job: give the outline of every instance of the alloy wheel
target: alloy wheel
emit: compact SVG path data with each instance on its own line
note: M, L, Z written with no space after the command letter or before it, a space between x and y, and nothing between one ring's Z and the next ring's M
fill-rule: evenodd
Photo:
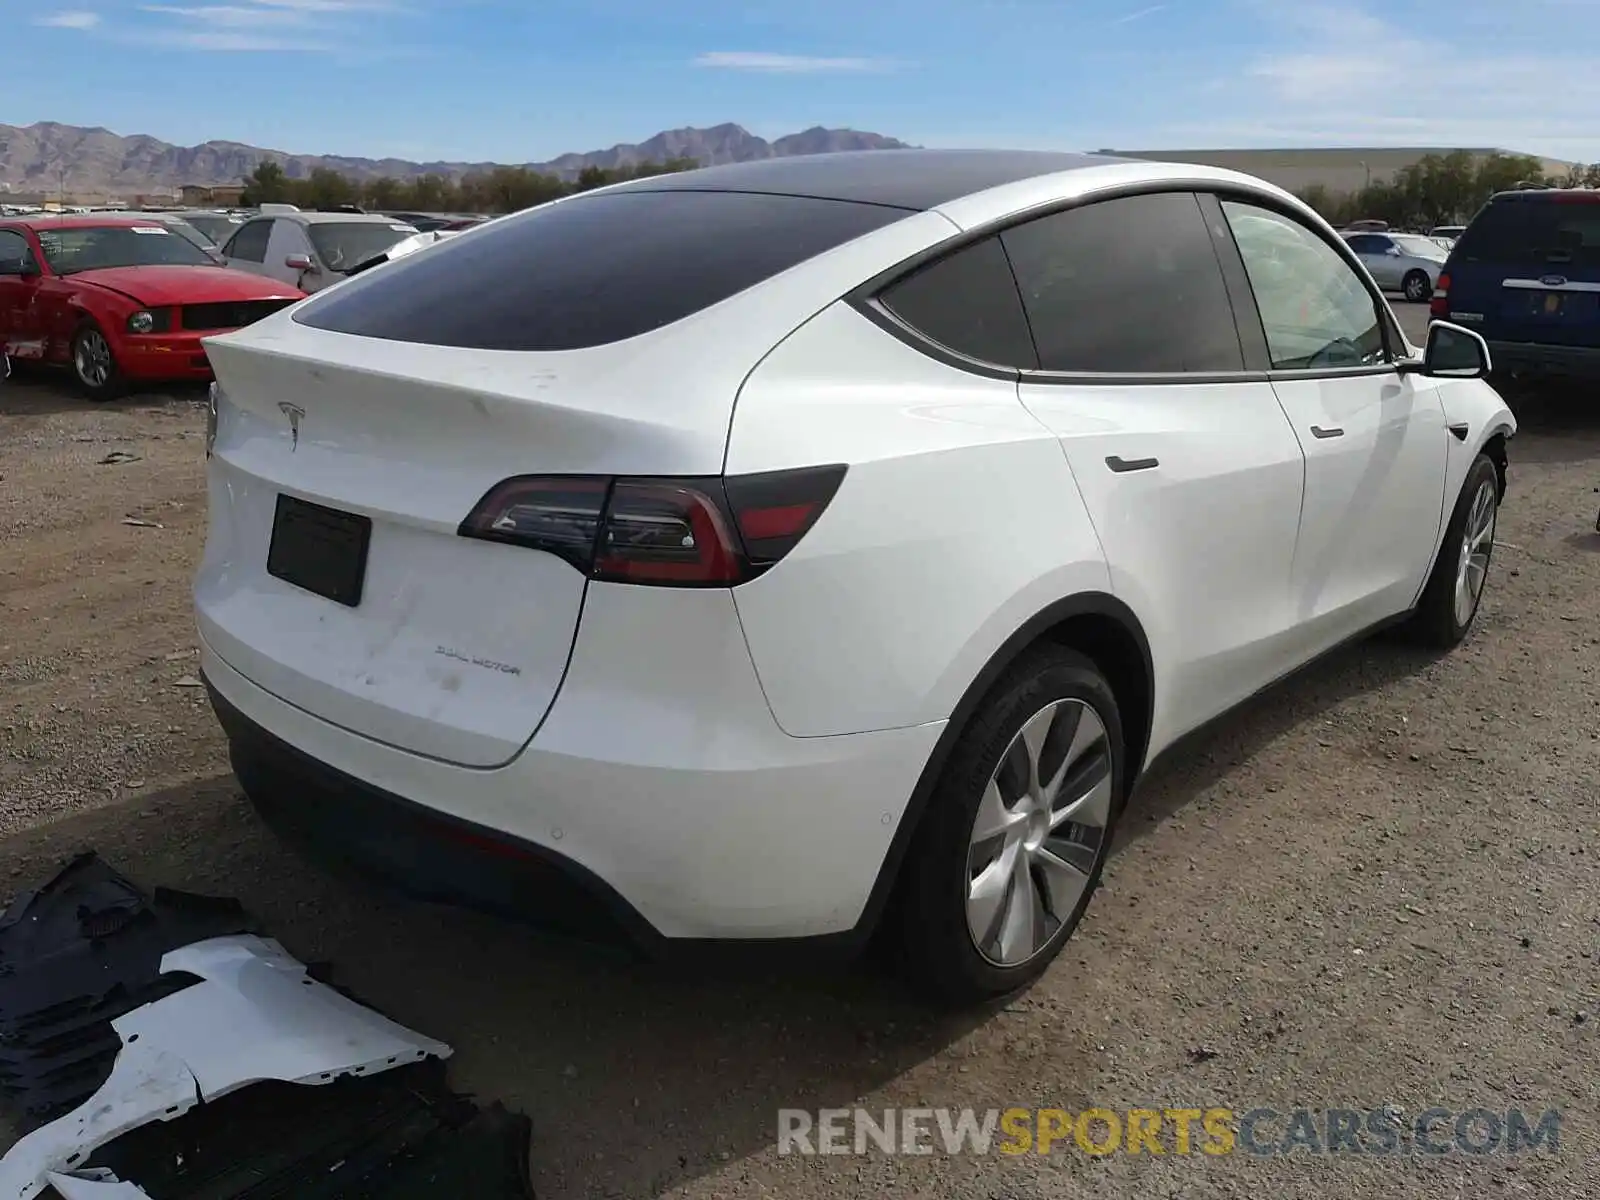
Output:
M983 793L969 840L966 914L969 933L978 952L993 965L1014 968L1042 953L1077 909L1107 847L1113 795L1111 750L1105 725L1093 707L1080 699L1061 699L1044 706L1025 723L1004 752Z
M1405 293L1407 301L1418 302L1424 299L1428 289L1426 280L1421 275L1415 275L1406 280Z
M74 354L74 365L79 378L86 386L97 389L104 387L111 377L113 362L111 351L102 333L95 329L86 329L78 337Z
M1493 546L1497 512L1497 495L1495 482L1486 479L1479 487L1473 499L1464 527L1459 554L1455 590L1455 618L1458 626L1465 627L1472 619L1481 600Z

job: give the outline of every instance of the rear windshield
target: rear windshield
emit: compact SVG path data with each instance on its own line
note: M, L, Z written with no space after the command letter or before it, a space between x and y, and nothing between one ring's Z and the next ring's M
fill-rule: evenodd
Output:
M1515 200L1491 202L1477 217L1455 245L1459 258L1478 261L1547 263L1600 266L1600 202L1555 202L1548 200Z
M560 351L611 344L676 322L832 248L910 215L909 210L842 201L750 193L627 190L582 196L537 207L333 289L294 316L302 324L353 335L440 346L517 351Z

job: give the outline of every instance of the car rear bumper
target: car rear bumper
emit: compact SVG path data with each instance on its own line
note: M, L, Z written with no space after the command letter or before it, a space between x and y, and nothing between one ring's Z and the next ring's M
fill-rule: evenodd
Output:
M201 339L226 330L188 334L163 334L125 337L118 349L118 366L125 377L132 379L174 381L188 380L209 381L213 376L211 366Z
M835 737L792 738L775 726L750 669L746 678L679 681L676 712L653 720L648 681L629 694L608 655L608 638L580 636L565 683L538 736L509 765L491 769L454 766L351 733L276 698L233 669L202 639L202 668L242 786L268 822L290 837L424 897L510 913L578 935L619 935L655 956L700 942L770 942L780 939L852 939L864 930L891 842L945 723Z
M1534 376L1600 380L1600 348L1491 340L1489 344L1492 364L1496 372Z

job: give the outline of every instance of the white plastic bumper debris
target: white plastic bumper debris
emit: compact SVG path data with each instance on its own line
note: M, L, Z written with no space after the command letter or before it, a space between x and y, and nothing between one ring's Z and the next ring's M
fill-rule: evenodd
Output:
M318 1086L349 1075L368 1075L429 1058L448 1058L449 1046L404 1028L309 977L306 968L273 940L243 934L195 943L164 955L161 973L185 972L203 981L132 1011L111 1023L123 1044L108 1081L80 1107L20 1139L0 1162L0 1200L31 1200L50 1183L68 1200L132 1200L145 1194L138 1190L106 1191L124 1185L72 1174L99 1147L146 1123L177 1118L197 1105L265 1080ZM51 1174L60 1173L77 1192L65 1192Z
M46 1181L53 1187L63 1200L150 1200L148 1193L133 1184L117 1180L111 1172L98 1173L86 1171L81 1173L65 1174L54 1172L48 1173Z

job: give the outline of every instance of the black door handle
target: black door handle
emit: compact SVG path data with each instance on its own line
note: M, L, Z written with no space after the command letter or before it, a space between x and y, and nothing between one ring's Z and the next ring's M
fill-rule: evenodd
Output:
M1159 460L1153 457L1127 460L1113 454L1105 459L1106 464L1113 472L1122 473L1152 469L1159 466Z
M1465 441L1470 431L1470 424L1467 422L1456 422L1448 425L1449 432L1459 441Z
M1325 439L1343 436L1344 432L1343 428L1335 427L1325 428L1314 425L1310 428L1313 436L1319 439Z

